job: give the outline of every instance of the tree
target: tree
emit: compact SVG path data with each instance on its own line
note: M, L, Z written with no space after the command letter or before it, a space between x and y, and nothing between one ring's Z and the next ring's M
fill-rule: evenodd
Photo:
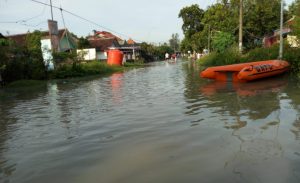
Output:
M78 48L81 49L90 48L90 44L87 38L81 37L78 39Z
M289 18L291 18L295 15L298 15L299 17L299 10L300 0L295 0L289 7L288 9L290 10L288 12Z
M244 39L244 45L249 48L253 48L255 45L255 40L260 39L266 35L267 34L273 33L273 31L279 28L279 27L281 0L265 0L261 1L253 0L244 0L245 4L243 5L247 8L245 8L244 19L244 36L243 41Z
M170 41L169 39L169 43L170 47L174 50L175 53L179 48L180 41L179 38L179 34L177 33L173 34L172 35Z
M211 31L220 31L229 33L234 36L236 41L238 39L239 21L238 17L239 13L240 0L218 0L216 4L209 6L206 11L200 9L196 4L189 7L186 7L181 10L179 15L183 20L182 30L183 30L185 36L182 48L186 49L187 48L199 49L206 46L208 43L208 36ZM243 15L244 19L243 24L243 44L247 49L253 48L261 44L263 37L268 34L272 34L274 30L279 29L280 11L280 0L244 0L243 6L245 11Z
M216 32L214 36L213 37L212 42L212 46L215 51L223 53L221 52L223 52L228 48L232 46L235 42L235 37L231 34L227 32Z
M208 36L209 38L208 34L210 34L209 30L206 29L193 35L191 40L190 41L190 42L192 49L193 50L197 52L201 52L204 48L208 48Z
M188 7L184 7L184 8L180 10L180 12L178 16L180 18L182 18L183 22L182 28L183 32L186 37L191 38L193 34L194 34L203 30L204 26L201 22L204 15L204 10L199 8L200 7L196 4L195 4Z
M295 17L294 22L292 26L293 32L294 35L297 36L298 40L298 44L300 44L300 0L296 0L292 5L293 9Z
M181 52L185 52L192 51L193 50L191 42L192 40L186 37L183 37L185 38L181 41L180 46L180 48Z
M204 15L203 20L204 25L205 23L205 27L207 30L209 25L211 29L211 30L229 32L233 33L237 33L238 27L238 6L235 2L230 3L227 1L223 1L222 3L218 3L211 6L207 9Z
M45 64L43 60L41 48L41 39L42 33L39 31L35 31L32 33L28 33L25 40L25 45L18 45L12 41L8 41L5 45L0 45L0 55L1 59L0 60L1 74L5 82L11 82L16 80L25 79L46 79L46 68Z
M23 70L25 79L45 79L46 75L46 65L43 60L42 52L41 47L41 40L42 34L41 32L36 30L32 33L28 33L26 37L26 48L24 51L25 60L27 56L27 60L25 63L24 68L25 66L24 72Z

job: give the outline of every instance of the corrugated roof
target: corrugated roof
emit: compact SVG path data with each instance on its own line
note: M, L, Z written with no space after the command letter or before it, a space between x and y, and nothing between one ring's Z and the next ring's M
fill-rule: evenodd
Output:
M10 35L5 37L7 38L14 41L17 44L23 46L26 44L26 37L28 34L32 34L29 31L28 33L20 34ZM67 32L67 29L66 29L59 29L58 32L59 39L61 39L64 35L66 30ZM49 38L49 31L43 31L41 32L42 34L42 38Z

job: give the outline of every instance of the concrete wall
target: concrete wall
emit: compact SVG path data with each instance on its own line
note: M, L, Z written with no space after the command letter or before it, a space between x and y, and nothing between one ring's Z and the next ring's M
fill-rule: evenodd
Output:
M77 52L77 56L78 54L81 58L81 53L82 55L84 60L95 60L96 58L96 49L94 48L90 49L78 49Z
M52 53L51 40L49 39L42 39L41 42L41 46L43 59L45 64L48 65L48 69L51 70L55 69L54 68L53 59Z
M107 58L107 53L105 52L97 52L97 60L106 60Z

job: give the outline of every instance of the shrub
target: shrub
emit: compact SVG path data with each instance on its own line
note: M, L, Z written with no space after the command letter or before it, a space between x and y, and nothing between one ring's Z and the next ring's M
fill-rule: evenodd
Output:
M241 58L241 62L259 61L266 60L277 59L278 57L279 48L278 45L276 45L269 48L256 48L252 50L251 50L247 53Z
M54 72L54 77L60 79L74 77L84 76L91 75L95 75L99 74L100 75L111 73L117 71L121 71L122 69L122 67L114 66L110 66L105 63L104 63L97 61L92 61L92 62L76 64L71 64L73 65L67 64L61 65L61 66L57 68Z
M280 46L276 45L269 48L256 48L241 56L237 50L233 48L228 49L223 53L218 53L214 52L200 59L200 64L207 67L210 66L215 66L232 64L246 62L260 61L267 60L277 59L278 57L279 51L279 47ZM292 48L285 44L283 54L283 60L284 60L288 61L291 65L291 71L294 73L299 73L300 71L300 48Z
M239 63L240 61L240 55L237 49L233 47L227 49L225 49L227 50L221 53L213 52L212 53L201 58L200 61L201 65L206 66L213 66L226 65L230 64Z
M213 49L217 52L223 53L227 51L229 47L230 47L234 44L235 40L234 36L232 34L225 32L216 32L216 33L213 37L212 41L212 45Z

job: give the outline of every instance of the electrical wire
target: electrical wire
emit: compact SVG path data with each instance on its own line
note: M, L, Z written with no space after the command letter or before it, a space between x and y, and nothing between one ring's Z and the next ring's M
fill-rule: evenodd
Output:
M12 23L10 24L18 23L22 23L27 22L34 19L39 17L43 15L45 13L46 7L44 7L41 12L40 14L39 12L39 14L29 18L17 20L18 21L0 21L0 23L5 23L7 24ZM46 3L47 1L47 0L44 2Z
M70 42L67 29L66 27L65 20L63 14L62 8L60 8L61 12L62 19L65 31L66 31L66 35L67 41L69 48L71 48Z
M52 8L59 9L61 11L63 11L73 16L90 23L96 26L109 31L122 36L129 38L131 38L131 37L122 33L118 32L106 27L99 24L93 21L83 17L79 15L67 10L57 6L52 5ZM35 0L30 0L33 2L47 6L51 7L51 5ZM136 40L140 42L144 42L136 39L135 39Z

